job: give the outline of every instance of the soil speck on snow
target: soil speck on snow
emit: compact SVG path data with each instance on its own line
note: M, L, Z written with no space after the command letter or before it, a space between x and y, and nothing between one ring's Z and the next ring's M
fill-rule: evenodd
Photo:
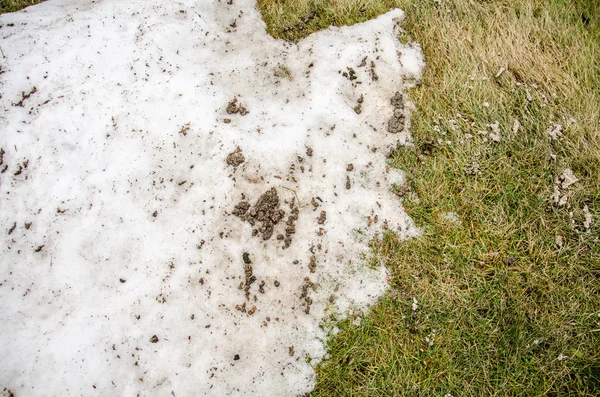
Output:
M404 101L403 96L400 92L396 92L392 98L390 102L393 107L393 114L392 118L388 121L388 132L394 134L400 133L404 130L405 124Z
M240 165L245 162L245 158L239 146L235 148L235 150L228 155L226 159L226 163L236 168Z
M233 214L253 225L260 224L257 230L264 240L269 240L273 234L275 226L282 220L285 215L285 211L280 208L280 201L276 188L271 188L259 197L254 206L250 207L246 201L242 201L236 205Z

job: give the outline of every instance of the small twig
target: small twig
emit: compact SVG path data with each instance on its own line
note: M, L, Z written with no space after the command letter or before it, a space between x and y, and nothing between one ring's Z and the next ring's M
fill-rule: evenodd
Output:
M0 45L0 53L1 53L4 60L5 56L1 47Z
M298 201L298 205L301 209L302 207L302 206L299 199L297 194L295 190L284 186L280 186L285 189L293 192L295 196L297 201Z

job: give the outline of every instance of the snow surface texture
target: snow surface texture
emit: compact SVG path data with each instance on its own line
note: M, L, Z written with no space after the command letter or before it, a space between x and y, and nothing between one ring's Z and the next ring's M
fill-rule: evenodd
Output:
M390 184L402 184L403 175L385 166L388 149L410 140L407 130L397 134L387 133L388 122L399 105L392 106L390 98L420 76L423 63L419 46L400 44L395 37L403 11L395 10L367 23L322 31L294 45L270 38L252 0L227 2L135 0L74 1L51 0L20 13L1 15L0 146L3 150L0 180L1 257L0 276L0 387L22 396L125 395L129 396L244 395L275 396L305 394L314 384L313 365L324 356L326 332L319 327L326 315L364 309L377 300L386 288L385 269L368 267L362 258L370 238L386 227L405 239L417 233ZM274 187L285 215L266 241L269 227L232 214L239 201L253 204ZM225 160L238 146L242 153L229 163Z

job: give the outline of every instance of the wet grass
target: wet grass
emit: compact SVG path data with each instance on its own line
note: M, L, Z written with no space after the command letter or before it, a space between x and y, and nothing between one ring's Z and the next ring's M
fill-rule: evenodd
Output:
M391 233L374 242L374 250L389 269L391 290L356 327L350 319L339 324L341 331L329 341L330 357L317 366L318 381L313 396L528 395L600 395L600 4L594 0L464 0L372 2L354 1L260 0L259 5L272 35L294 41L325 26L356 23L386 11L392 4L406 10L404 39L421 43L428 64L422 85L408 93L418 109L413 116L414 147L400 148L390 163L407 171L409 181L403 205L423 231L423 237L400 243ZM579 181L565 189L560 187L561 176L568 167ZM547 131L559 123L563 135L554 140ZM558 205L552 198L557 184L565 205ZM306 24L300 22L312 9L317 11Z

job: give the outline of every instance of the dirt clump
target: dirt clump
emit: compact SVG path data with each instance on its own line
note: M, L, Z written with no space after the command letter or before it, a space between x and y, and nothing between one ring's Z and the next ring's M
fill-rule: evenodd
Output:
M310 309L313 303L312 299L309 295L309 290L314 288L314 283L307 277L306 277L303 282L301 286L301 293L300 298L302 303L300 304L303 306L305 314L310 314Z
M285 231L286 235L284 241L284 248L288 248L292 242L292 237L296 232L296 227L295 223L298 219L299 215L299 209L295 202L294 198L290 203L290 208L291 212L286 222L286 227Z
M317 219L317 223L321 225L323 225L325 222L327 218L327 216L326 211L321 211L321 212L318 218Z
M15 397L14 393L10 390L6 388L4 388L4 392L3 396L8 397Z
M312 255L309 262L308 267L311 273L315 273L317 265L316 264L316 256L314 255Z
M372 60L371 62L370 69L369 71L371 76L372 81L377 81L379 78L375 70L375 64Z
M393 114L392 118L388 121L388 132L394 134L399 133L403 131L405 127L405 114L404 112L405 108L404 103L403 96L400 92L396 92L392 98L390 102L393 107Z
M345 187L346 189L350 189L351 187L351 182L349 176L346 176L346 180Z
M246 300L249 300L250 294L250 288L252 284L256 281L256 277L253 274L253 270L252 263L250 258L249 253L245 252L243 255L244 269L245 280L241 286L245 293Z
M250 112L242 105L238 103L237 97L233 97L235 98L229 102L226 108L226 113L231 115L232 114L238 114L238 113L243 116L244 116Z
M269 240L274 232L274 227L282 220L285 215L285 211L280 208L280 200L276 189L272 188L260 196L253 207L247 201L243 201L237 204L234 209L233 214L241 219L246 221L253 226L260 224L256 233L253 231L253 235L261 235L264 240Z
M313 210L313 211L317 211L316 210L320 205L315 199L315 197L312 197L311 202L312 206L314 207Z
M357 101L357 105L352 109L354 110L356 114L360 114L362 111L362 104L364 101L364 97L362 94Z
M343 72L342 75L349 80L352 81L356 80L358 78L354 69L350 67L347 67L347 72Z
M233 211L232 214L238 217L242 218L246 213L251 206L249 202L245 201L241 201L235 206Z
M239 146L232 152L227 155L226 159L226 163L236 168L240 165L245 162L245 158Z
M180 128L179 133L183 135L183 136L187 136L187 134L190 130L190 123L187 123Z

